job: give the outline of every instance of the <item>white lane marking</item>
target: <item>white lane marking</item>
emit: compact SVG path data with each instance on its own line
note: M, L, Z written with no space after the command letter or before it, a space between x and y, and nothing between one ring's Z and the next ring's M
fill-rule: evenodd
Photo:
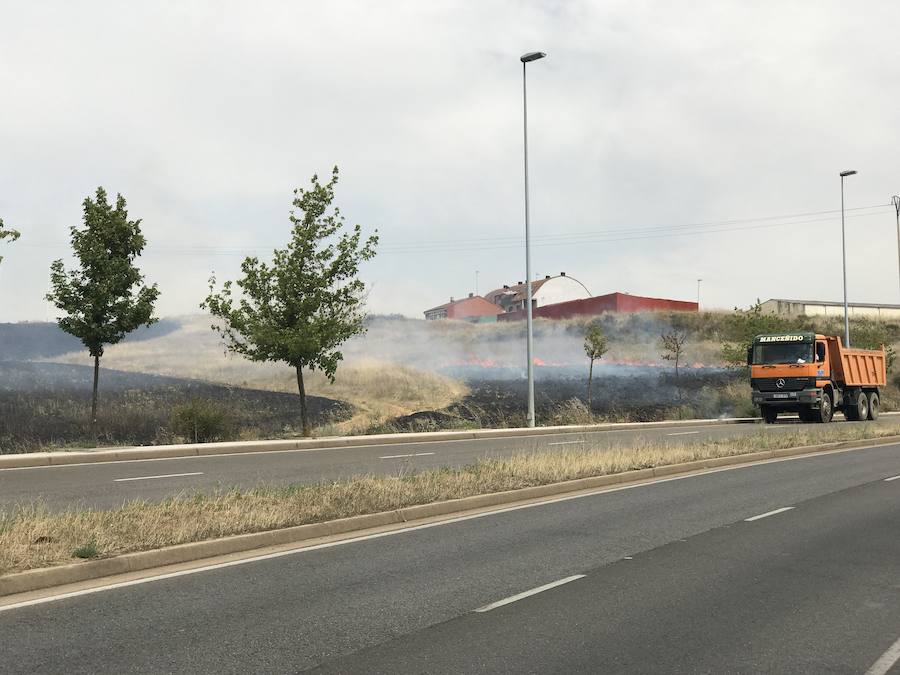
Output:
M203 472L192 472L188 473L183 473L160 475L148 476L134 477L114 479L114 482L122 482L142 480L148 480L170 478L199 475L203 475Z
M473 611L481 613L487 612L500 607L540 593L585 577L585 575L574 575L569 577L537 587L492 603L479 608Z
M701 432L699 431L689 431L685 432L682 432L665 434L668 436L676 436L691 435L698 434Z
M784 507L768 512L745 519L745 522L751 522L768 517L782 513L796 508L791 506L789 507Z
M74 591L0 606L0 612L126 587L177 577L292 555L296 555L311 551L407 533L531 508L547 506L568 501L695 478L708 475L778 463L817 458L866 450L877 450L890 446L877 445L860 448L840 449L793 457L775 458L747 464L720 467L697 473L673 476L644 482L612 487L605 486L585 493L565 496L462 516L425 524L305 547L299 541L297 548L168 573Z
M895 476L884 479L885 482L889 482L900 479L900 475L896 475L898 476Z
M1 467L0 472L63 469L71 467L96 467L109 464L119 464L199 459L226 459L238 456L246 458L258 455L317 452L324 452L340 450L369 450L390 447L396 447L399 443L384 443L335 447L297 448L278 450L255 450L222 454L201 454L177 457L162 457L104 461L22 467ZM613 423L615 425L622 425L626 428L602 428L581 432L589 435L639 433L647 429L671 428L683 424L693 426L700 424L705 427L751 428L754 424L732 421L740 418L726 418L722 420L687 420L683 422ZM428 440L409 442L410 445L455 444L482 441L514 441L522 439L540 439L574 433L570 431L549 434L541 433L518 436L504 436L477 438L466 438L439 440ZM119 451L137 449L142 446L130 446L115 449ZM900 413L881 413L882 416L900 414ZM645 427L630 426L645 423Z
M423 453L402 454L383 456L379 457L379 459L384 459L405 458L414 457L435 455L437 453L431 452L425 452Z
M885 675L900 659L900 638L866 671L865 675Z
M572 444L584 444L586 440L576 440L574 441L565 441L549 443L546 445L550 446L554 446Z

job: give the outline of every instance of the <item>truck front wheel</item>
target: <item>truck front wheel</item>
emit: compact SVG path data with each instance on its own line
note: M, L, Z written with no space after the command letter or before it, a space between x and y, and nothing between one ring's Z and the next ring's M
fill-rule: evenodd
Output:
M868 396L868 419L874 421L878 419L880 408L880 400L877 392L871 392Z
M764 406L760 406L760 412L763 419L766 423L771 424L777 420L778 414L777 410L768 406L762 405Z
M831 421L833 416L833 408L831 396L827 391L822 393L820 406L818 412L817 421L821 423L827 423Z

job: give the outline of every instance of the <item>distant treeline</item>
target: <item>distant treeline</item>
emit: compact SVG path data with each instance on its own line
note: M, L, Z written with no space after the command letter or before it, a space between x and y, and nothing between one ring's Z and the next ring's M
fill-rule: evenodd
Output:
M56 323L42 322L26 322L22 323L0 323L0 360L13 361L48 358L75 351L81 351L83 347L79 339L61 330ZM180 323L173 319L164 319L148 327L142 327L125 337L124 342L135 342L163 336L180 328Z

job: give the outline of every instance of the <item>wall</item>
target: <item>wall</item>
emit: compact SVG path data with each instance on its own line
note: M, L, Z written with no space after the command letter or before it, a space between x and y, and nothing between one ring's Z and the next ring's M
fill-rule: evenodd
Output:
M779 300L769 300L761 304L761 308L764 312L777 314L785 316L797 316L802 315L811 316L843 317L844 309L842 304L822 303L811 303L791 302ZM900 319L900 307L892 306L861 306L850 303L848 308L850 316L863 317L879 320L895 320Z

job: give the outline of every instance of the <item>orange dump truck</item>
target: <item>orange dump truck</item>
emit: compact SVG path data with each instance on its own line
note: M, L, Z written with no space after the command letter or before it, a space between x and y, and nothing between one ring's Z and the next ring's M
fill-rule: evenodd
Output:
M750 371L753 404L759 407L761 415L767 423L775 422L779 413L798 413L803 422L830 422L835 411L841 411L848 420L874 420L878 416L880 404L880 388L886 384L886 363L884 347L879 350L855 349L844 347L840 338L809 333L757 335L748 349L747 361Z

